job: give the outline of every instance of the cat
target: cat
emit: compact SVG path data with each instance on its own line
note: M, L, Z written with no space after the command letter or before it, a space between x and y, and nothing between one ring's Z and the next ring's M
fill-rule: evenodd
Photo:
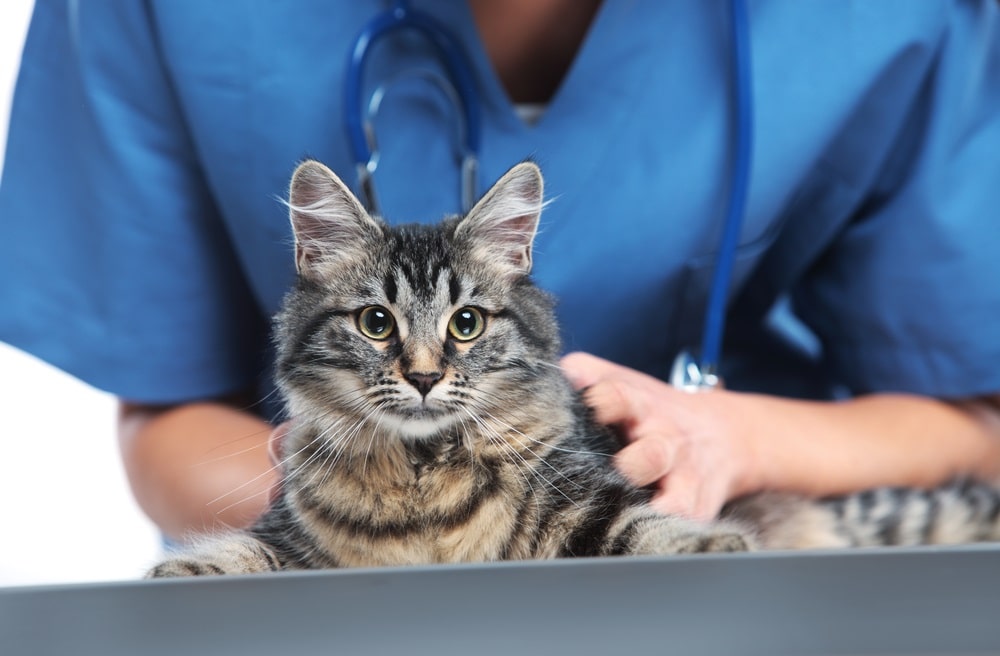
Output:
M959 483L937 490L884 489L819 501L765 492L728 505L720 520L704 524L655 512L648 505L652 491L631 485L610 464L620 444L612 429L598 424L558 366L560 344L552 297L531 283L532 246L543 204L543 178L537 165L526 161L509 170L464 217L449 218L436 225L390 226L369 214L337 176L320 162L304 161L293 174L288 202L295 241L296 283L275 320L276 379L293 422L280 448L282 483L274 504L250 529L207 539L153 567L150 577L248 573L281 570L620 555L736 552L754 549L963 542L999 538L1000 492L983 484Z

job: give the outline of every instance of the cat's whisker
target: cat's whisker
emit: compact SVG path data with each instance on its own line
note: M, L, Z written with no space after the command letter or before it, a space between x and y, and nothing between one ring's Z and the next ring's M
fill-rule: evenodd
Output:
M533 364L538 366L551 368L556 370L565 375L563 367L559 364L543 360L536 360Z
M544 475L540 469L536 468L530 468L531 472L573 505L578 507L577 501L570 497L561 487ZM553 466L544 458L539 456L522 444L522 448L535 456L540 464L548 468L575 488L582 489L582 486L568 477L558 468ZM512 453L516 455L527 464L527 459L510 445L506 443L506 447Z
M340 433L331 438L347 420L341 417L324 430L313 442L320 441L320 447L286 477L286 481L298 477L298 473L318 460L323 459L323 465L315 469L308 481L303 482L300 487L304 488L313 484L317 475L324 470L329 459L336 456L343 444L350 438L346 435Z
M389 409L381 407L377 409L380 411L371 434L364 456L362 467L363 473L367 471L367 467L371 454L372 449L378 436L378 429L382 421ZM374 417L374 409L368 418L370 420L373 415Z
M359 391L355 398L341 399L345 403L349 404L347 408L334 412L325 413L326 415L335 417L334 421L327 427L319 437L323 439L342 455L347 449L341 448L355 439L357 434L367 421L367 415L369 411L369 404L367 400L367 394L363 391Z
M201 467L245 454L258 449L267 448L269 442L265 441L261 441L243 449L227 453L218 457L203 459L191 467ZM360 398L364 390L352 390L331 398L332 403L345 403L349 404L358 400L350 398L353 395ZM259 436L263 433L268 431L256 431L251 433L217 445L206 453L211 453L234 443Z
M560 477L578 489L580 484L568 477L560 468L556 467L549 463L545 456L533 450L527 443L520 440L517 436L522 437L529 441L545 447L550 450L559 450L552 445L527 436L522 432L512 427L508 424L498 419L485 408L480 408L480 412L484 414L491 420L508 429L510 438L517 442L520 447L537 458L539 462L547 467ZM587 454L587 452L569 451L573 453L582 453ZM499 432L495 434L501 439Z
M226 460L235 457L263 448L267 448L267 441L255 443L251 446L245 448L212 458L204 459L192 465L192 469L201 467ZM211 453L225 447L230 444L261 435L265 431L258 431L240 438L235 439L225 443L217 445L206 453Z
M232 508L236 507L258 497L271 494L271 489L261 489L245 495L236 500L229 503L228 504L217 509L212 509L216 514L221 515ZM223 498L228 495L224 495L218 498Z
M551 480L537 467L533 467L524 455L505 440L498 436L494 440L496 444L500 445L501 449L507 453L512 455L519 461L522 466L519 466L517 462L511 461L520 472L528 471L534 478L553 490L568 501L574 506L579 507L578 503L570 497L557 485ZM558 470L550 465L542 458L536 456L538 462L558 472ZM526 478L526 483L531 491L532 495L538 495L535 489ZM530 449L524 449L532 453Z
M583 455L592 455L609 457L613 454L602 452L589 450L571 449L554 444L540 441L520 431L499 419L489 412L486 406L478 402L474 402L478 410L488 415L491 419L509 430L514 432L528 440L538 444L543 445L553 450L568 453ZM489 392L481 392L483 396L491 396ZM492 395L495 400L499 401L495 395Z
M473 476L477 465L476 458L476 453L473 447L470 435L470 428L467 417L459 415L457 419L460 433L459 434L462 447L468 452L469 462L470 476ZM459 405L449 406L460 410L464 410L464 406Z
M580 455L595 456L610 457L611 454L597 451L576 449L570 449L536 439L505 424L494 416L490 415L492 419L503 425L514 433L530 442L547 447L549 450Z
M539 469L535 467L497 431L469 410L469 414L479 426L484 435L494 444L499 446L501 450L516 457L523 467L512 461L516 468L520 471L526 470L547 486L554 490L573 505L578 506L577 502L566 494L560 487L546 477ZM558 468L553 466L542 456L534 451L521 441L514 438L521 448L534 456L537 462L547 467L574 486L579 488L579 485L570 479ZM493 418L488 412L482 410L488 417ZM533 486L531 493L535 493Z
M322 476L319 483L321 486L325 483L333 469L340 460L344 453L348 451L346 447L353 439L363 419L356 419L351 425L332 438L328 436L325 440L327 454L322 465L318 467L310 479L303 487L313 484L316 476L321 472ZM340 423L347 422L345 418Z
M324 464L323 477L321 480L321 484L327 480L334 467L346 454L349 459L354 457L356 449L352 450L345 447L357 440L357 437L365 426L370 420L370 413L366 416L356 417L353 423L344 431L343 435L338 438L338 446L346 448L339 448L337 454L329 465Z
M288 462L311 446L318 440L323 438L323 434L321 433L294 452L252 478L245 481L238 486L222 494L206 503L206 505L212 505L233 494L255 483L276 471L281 471ZM282 482L285 482L283 478Z
M206 502L206 506L210 506L238 492L268 476L276 471L280 470L280 464L275 464L252 478L245 481L236 487Z
M240 505L250 500L263 495L272 493L270 489L261 489L243 496L220 508L213 511L218 515L224 514L227 510ZM210 505L219 501L237 492L248 484L248 482L218 497L205 505ZM279 485L283 485L285 481L283 478ZM277 468L272 467L271 472Z
M324 446L308 460L300 465L299 469L314 463L318 458L323 457L323 464L316 467L311 476L301 484L303 488L314 485L323 485L328 479L333 469L350 450L345 447L353 441L366 425L371 424L375 411L371 407L370 393L365 390L358 390L352 395L343 395L339 400L351 410L353 419L349 425L345 425L351 419L342 411L337 414L338 418L318 437L324 440ZM372 440L376 439L378 432L378 425L384 412L382 410L372 433Z
M478 427L483 436L492 443L500 447L501 455L506 456L509 454L514 456L519 460L509 460L514 467L514 469L522 478L533 496L537 494L525 470L537 477L539 475L530 465L525 458L508 444L467 407L462 406L463 409Z
M243 406L243 409L249 411L254 411L258 408L264 408L268 402L280 395L278 388L274 387L267 393L254 401L248 405Z

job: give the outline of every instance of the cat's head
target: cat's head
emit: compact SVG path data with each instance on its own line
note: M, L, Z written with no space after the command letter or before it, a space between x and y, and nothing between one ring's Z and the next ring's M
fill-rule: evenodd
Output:
M494 185L465 217L449 218L436 225L390 226L370 215L334 173L318 162L308 160L297 168L291 184L289 201L299 280L277 321L278 378L292 415L343 424L336 431L360 430L364 426L404 438L422 439L537 400L537 380L551 376L559 350L558 333L551 299L529 281L533 241L543 203L543 180L538 167L531 163L517 164Z

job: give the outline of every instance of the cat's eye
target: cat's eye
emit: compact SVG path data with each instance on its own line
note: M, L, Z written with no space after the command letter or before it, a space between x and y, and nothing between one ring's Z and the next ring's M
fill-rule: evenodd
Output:
M363 308L358 316L357 322L359 330L367 337L376 340L382 340L388 338L393 332L395 325L395 321L391 313L386 308L379 306L371 306Z
M453 314L448 324L448 330L451 336L460 341L468 341L476 338L481 335L485 327L485 320L480 310L471 306L467 306L460 309Z

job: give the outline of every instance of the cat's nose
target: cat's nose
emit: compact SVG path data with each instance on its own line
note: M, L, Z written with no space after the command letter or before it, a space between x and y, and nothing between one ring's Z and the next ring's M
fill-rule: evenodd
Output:
M405 379L415 387L419 391L421 395L425 397L431 389L442 377L441 372L429 372L427 373L409 373L405 374Z

